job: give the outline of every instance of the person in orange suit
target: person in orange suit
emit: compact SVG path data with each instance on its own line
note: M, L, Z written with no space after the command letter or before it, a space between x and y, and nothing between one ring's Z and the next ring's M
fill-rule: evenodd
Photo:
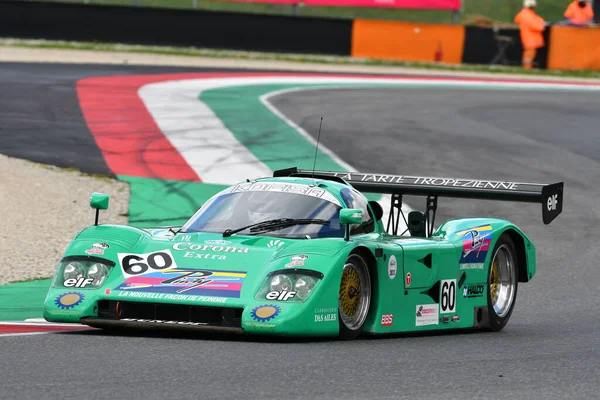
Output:
M546 23L543 18L536 14L535 9L537 4L536 0L524 0L523 4L523 8L517 15L514 20L520 27L520 33L523 49L522 63L524 68L531 69L538 49L544 47L544 39L542 34L546 27Z
M593 23L594 15L593 9L588 0L577 0L571 2L565 11L564 15L567 19L571 25L580 26L585 26L589 25Z

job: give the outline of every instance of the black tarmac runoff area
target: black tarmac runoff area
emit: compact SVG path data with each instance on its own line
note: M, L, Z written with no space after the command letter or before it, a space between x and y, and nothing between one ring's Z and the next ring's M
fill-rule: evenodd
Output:
M471 399L600 399L600 296L600 278L598 240L600 216L600 97L597 92L531 91L436 88L369 88L294 91L270 99L273 106L316 138L321 115L325 117L320 141L358 171L547 183L565 181L564 212L549 226L541 222L541 205L480 201L439 200L437 222L460 216L489 216L509 219L521 227L537 246L537 273L531 282L519 285L516 306L509 324L500 333L474 332L365 338L347 342L332 340L300 341L172 334L121 335L96 332L0 337L0 399L166 399ZM0 64L0 152L44 162L51 156L42 147L20 139L16 132L42 128L49 140L64 141L67 134L80 139L89 136L72 93L75 80L81 77L115 74L171 72L175 69L121 67ZM424 206L424 200L406 199L413 208ZM72 149L73 158L82 152Z

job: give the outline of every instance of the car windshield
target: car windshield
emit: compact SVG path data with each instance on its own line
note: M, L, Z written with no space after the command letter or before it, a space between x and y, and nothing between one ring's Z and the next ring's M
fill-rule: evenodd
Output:
M332 194L321 188L304 184L291 184L275 182L247 183L234 186L219 193L208 200L182 228L181 232L209 232L222 233L228 230L233 230L257 223L284 218L291 219L304 219L327 220L330 224L307 223L269 230L265 233L271 236L291 238L303 238L307 235L312 238L335 237L343 237L344 230L339 221L340 203ZM237 234L256 234L248 229L244 229Z

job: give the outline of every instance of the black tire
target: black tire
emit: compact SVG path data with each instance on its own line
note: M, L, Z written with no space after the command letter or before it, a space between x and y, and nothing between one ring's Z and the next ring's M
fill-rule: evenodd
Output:
M348 340L356 338L362 331L370 310L372 291L372 283L368 266L364 259L358 254L350 254L345 263L340 284L340 288L338 300L339 337L344 340Z
M493 250L488 271L487 288L487 300L489 319L489 329L496 332L502 330L507 324L512 314L517 299L519 268L517 254L514 243L509 234L505 233L500 236ZM504 273L506 279L501 279L507 282L505 285L499 285L501 278L500 273ZM493 285L494 281L496 284L495 289ZM495 261L497 263L494 268ZM506 263L503 267L502 263ZM494 269L496 270L494 277ZM500 300L506 298L506 300Z

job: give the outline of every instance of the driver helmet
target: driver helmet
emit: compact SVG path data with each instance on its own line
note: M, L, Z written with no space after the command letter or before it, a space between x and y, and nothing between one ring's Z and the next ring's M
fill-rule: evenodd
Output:
M247 204L247 211L249 223L253 224L283 217L283 208L280 203L276 200L276 196L271 195L266 192L253 192L248 199Z

